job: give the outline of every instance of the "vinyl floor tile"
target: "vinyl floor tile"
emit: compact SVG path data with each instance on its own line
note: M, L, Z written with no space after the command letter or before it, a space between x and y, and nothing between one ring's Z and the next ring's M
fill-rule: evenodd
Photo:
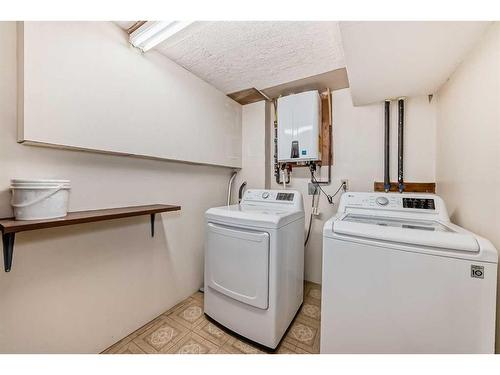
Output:
M105 350L102 354L160 354L164 353L181 354L262 354L266 353L262 348L248 341L235 336L232 332L210 321L205 317L203 309L204 293L197 292L190 297L180 302L170 309ZM288 330L274 353L279 354L319 354L321 309L321 285L309 282L304 282L304 302Z
M117 354L147 354L142 350L132 341L127 344L116 353Z
M190 332L187 328L168 318L162 318L160 321L148 329L132 341L141 348L145 353L152 354L167 353L173 346Z
M231 337L223 346L222 348L229 353L236 354L264 354L264 352L251 344L243 341L237 338Z
M219 346L223 346L230 337L230 334L226 332L222 329L213 323L207 320L194 328L194 332L208 340Z
M214 354L218 352L219 348L218 346L205 339L194 332L191 332L183 338L175 345L169 351L169 353L176 354Z
M205 320L203 308L203 303L196 299L191 299L190 302L181 306L167 316L180 324L191 330L203 321Z

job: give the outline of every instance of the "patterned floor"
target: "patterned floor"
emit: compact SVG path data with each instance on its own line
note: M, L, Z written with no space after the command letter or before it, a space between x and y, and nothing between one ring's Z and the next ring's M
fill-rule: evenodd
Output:
M228 331L210 322L203 313L203 294L198 292L193 295L104 351L103 354L159 354L163 353L196 354L266 354L262 349L234 336ZM275 353L280 354L308 354L319 353L320 323L321 286L317 284L306 282L304 288L304 303L285 336L279 345Z

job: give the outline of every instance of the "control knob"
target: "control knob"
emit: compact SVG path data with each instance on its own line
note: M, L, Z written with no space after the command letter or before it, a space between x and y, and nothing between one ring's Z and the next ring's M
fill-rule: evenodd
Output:
M377 197L376 199L376 203L379 205L384 206L388 205L389 201L388 198L384 197Z
M267 199L269 196L269 192L264 192L263 191L262 196L263 199Z

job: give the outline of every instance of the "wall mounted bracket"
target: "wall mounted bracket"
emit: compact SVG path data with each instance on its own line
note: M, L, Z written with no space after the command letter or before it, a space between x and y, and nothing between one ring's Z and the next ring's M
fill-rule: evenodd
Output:
M5 272L9 272L11 268L12 264L13 254L15 235L15 233L4 233L6 234L2 234L3 246L4 266Z
M155 231L155 218L156 214L154 213L150 215L151 232L151 237L154 237Z

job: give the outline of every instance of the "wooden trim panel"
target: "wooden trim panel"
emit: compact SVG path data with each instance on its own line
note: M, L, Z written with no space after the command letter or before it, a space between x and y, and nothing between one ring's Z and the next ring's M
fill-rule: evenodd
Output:
M436 184L432 182L432 183L408 182L404 182L404 188L405 186L404 192L419 193L436 193ZM374 182L374 192L384 192L384 182ZM391 182L390 192L398 192L398 182Z

